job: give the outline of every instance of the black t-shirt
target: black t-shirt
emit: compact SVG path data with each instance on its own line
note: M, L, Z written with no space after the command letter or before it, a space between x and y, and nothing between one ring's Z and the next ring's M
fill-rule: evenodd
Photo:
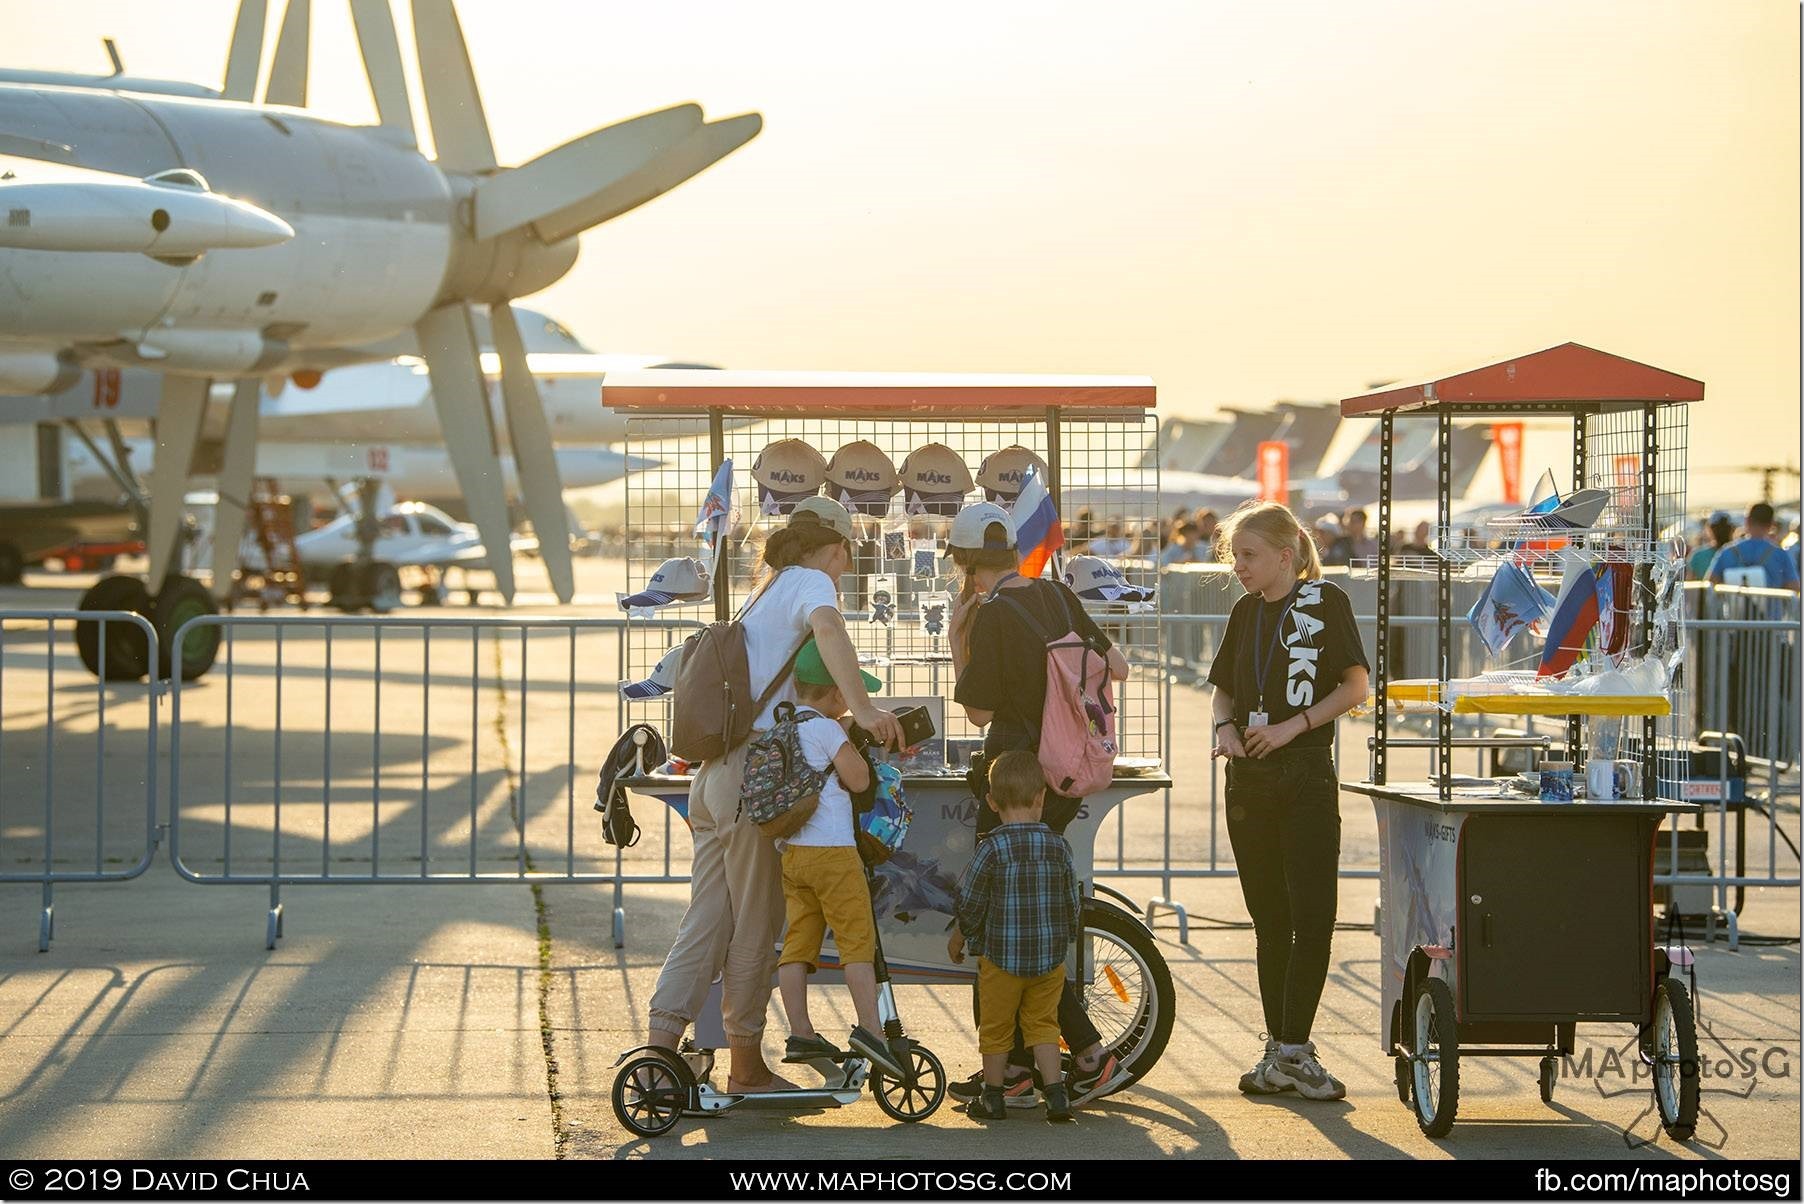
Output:
M1285 599L1267 603L1259 594L1247 594L1235 604L1208 679L1214 685L1228 690L1234 701L1233 717L1244 726L1253 711L1263 709L1273 724L1292 718L1338 687L1346 671L1356 666L1369 668L1349 599L1340 588L1326 581L1301 582ZM1322 724L1299 736L1291 747L1332 747L1333 724ZM1263 691L1257 678L1256 663L1266 661Z
M1056 638L1074 629L1102 653L1112 645L1086 612L1074 593L1063 583L1041 579L1022 587L1005 587L978 608L973 621L970 660L958 678L953 699L960 704L993 712L994 718L985 736L984 751L991 759L1005 751L1037 748L1046 690L1046 643L1003 598L1010 598L1032 614L1046 636Z

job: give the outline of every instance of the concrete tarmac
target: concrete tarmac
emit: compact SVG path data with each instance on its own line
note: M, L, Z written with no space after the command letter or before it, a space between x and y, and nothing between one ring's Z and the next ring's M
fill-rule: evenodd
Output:
M596 764L618 726L612 652L534 650L524 671L517 645L485 636L425 650L398 640L385 648L379 748L368 645L335 639L333 685L323 681L324 641L296 628L280 646L283 773L274 770L276 646L269 638L241 639L228 724L226 683L215 673L184 697L181 862L201 878L231 872L255 875L282 863L387 882L285 887L285 937L265 951L266 887L190 883L171 870L166 836L148 872L132 881L58 885L52 950L36 952L39 886L0 884L0 1146L22 1157L957 1158L994 1155L1147 1158L1799 1157L1799 946L1705 943L1694 931L1706 1076L1697 1138L1679 1145L1656 1133L1647 1081L1635 1078L1631 1025L1580 1026L1578 1054L1548 1107L1537 1096L1532 1060L1466 1059L1457 1126L1444 1140L1425 1139L1398 1098L1378 1038L1378 943L1370 931L1375 882L1342 881L1339 932L1314 1038L1350 1094L1340 1103L1240 1096L1234 1083L1257 1055L1262 1024L1244 908L1233 879L1179 881L1174 892L1194 924L1185 945L1168 916L1157 931L1178 992L1171 1045L1145 1082L1085 1110L1075 1131L1018 1112L993 1133L947 1106L916 1127L892 1123L872 1101L806 1115L747 1113L683 1122L670 1137L641 1141L617 1123L609 1099L615 1057L643 1040L646 1003L688 896L685 885L631 885L624 949L610 940L611 888L591 884L403 884L397 879L477 870L503 879L526 860L543 872L612 870L587 798ZM109 686L106 756L97 755L98 695L66 640L52 652L10 626L0 658L0 871L27 875L49 842L58 868L127 872L145 845L145 686ZM905 986L897 994L906 1025L960 1078L978 1065L966 988ZM1231 860L1196 746L1174 749L1173 848L1193 865ZM643 800L644 841L622 861L629 874L687 869L688 836ZM1143 866L1158 856L1166 819L1156 798L1137 805L1097 858ZM1796 892L1750 890L1743 931L1795 937L1800 927ZM1344 796L1343 863L1375 861L1370 806ZM852 1020L843 987L816 990L817 1026L841 1038ZM157 821L170 822L169 740L159 747ZM1178 732L1197 726L1206 695L1180 689ZM1142 900L1158 883L1130 877L1111 884ZM44 604L34 591L4 591L0 606ZM785 1029L774 1005L766 1052L775 1058ZM585 670L573 705L566 683L573 657ZM47 780L55 826L43 824ZM1782 845L1779 872L1796 872ZM42 684L54 665L56 700Z

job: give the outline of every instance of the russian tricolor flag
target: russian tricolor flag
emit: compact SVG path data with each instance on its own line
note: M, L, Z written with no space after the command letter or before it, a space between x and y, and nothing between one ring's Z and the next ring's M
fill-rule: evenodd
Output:
M1536 677L1561 676L1575 664L1599 619L1599 592L1596 574L1591 567L1586 566L1576 573L1568 573L1548 625L1545 645Z
M1064 532L1051 498L1036 470L1030 469L1023 482L1011 516L1014 523L1021 575L1030 579L1040 577L1052 556L1064 543Z

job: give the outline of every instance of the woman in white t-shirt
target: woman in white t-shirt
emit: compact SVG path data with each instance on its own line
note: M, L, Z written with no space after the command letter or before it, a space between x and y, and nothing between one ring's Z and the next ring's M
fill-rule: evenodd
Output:
M749 1092L791 1086L772 1073L760 1052L776 947L785 919L780 856L772 843L738 807L747 749L744 745L697 768L689 797L689 819L694 845L690 903L650 1001L650 1042L674 1050L702 1004L717 972L723 979L722 1015L731 1054L727 1090ZM881 742L898 746L902 735L897 719L873 705L861 679L855 650L838 607L837 582L852 564L853 525L847 509L830 499L812 496L795 507L786 526L772 533L763 550L764 575L739 617L744 628L752 695L761 696L780 672L786 676L798 648L812 635L855 720ZM770 728L777 704L794 699L793 680L778 688L753 728Z

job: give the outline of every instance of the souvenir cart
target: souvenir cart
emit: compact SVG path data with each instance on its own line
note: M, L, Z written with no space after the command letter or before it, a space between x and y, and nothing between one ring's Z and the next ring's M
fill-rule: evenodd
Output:
M734 616L754 585L764 539L803 497L822 492L846 503L858 529L853 570L841 583L841 605L863 665L885 681L874 701L887 710L922 704L933 716L938 736L908 756L890 756L913 817L902 849L877 869L875 901L885 957L896 982L944 983L972 980L975 964L952 965L945 954L955 883L972 854L977 806L965 775L982 738L954 702L948 624L959 583L944 544L953 517L962 504L987 499L1012 507L1031 468L1069 528L1085 510L1098 537L1118 523L1135 540L1159 516L1154 386L1146 379L732 372L670 369L609 375L603 403L626 413L634 452L658 465L629 479L626 500L628 589L643 590L673 559L685 589L656 614L710 621ZM1094 840L1106 817L1125 802L1170 788L1159 745L1161 626L1152 594L1157 577L1155 544L1112 557L1120 576L1076 582L1090 613L1136 668L1115 690L1120 754L1115 784L1090 798L1066 832L1085 891L1084 936L1075 953L1090 1015L1133 1079L1144 1075L1161 1054L1171 1031L1174 1001L1170 975L1152 935L1128 900L1092 880ZM629 629L622 720L668 728L669 695L631 698L675 642L669 631ZM687 766L625 778L627 788L687 812ZM704 1005L695 1043L719 1045L718 1008ZM695 532L709 509L719 536L704 544ZM622 596L630 615L649 613Z
M1345 399L1344 416L1376 416L1383 428L1378 531L1392 530L1392 443L1397 422L1430 421L1439 424L1438 522L1432 557L1378 557L1375 711L1370 780L1344 787L1374 799L1381 845L1382 1047L1394 1057L1396 1089L1428 1136L1445 1135L1456 1117L1461 1059L1477 1056L1537 1057L1541 1097L1551 1103L1560 1054L1571 1053L1578 1021L1634 1024L1662 1125L1675 1140L1690 1137L1698 1111L1694 1005L1679 975L1692 967L1689 950L1662 944L1653 922L1652 873L1657 830L1664 815L1697 810L1683 801L1689 762L1678 553L1660 534L1684 516L1687 403L1702 400L1702 383L1571 343L1454 376ZM1572 423L1570 480L1554 477L1523 510L1477 530L1454 526L1447 468L1453 417L1560 418ZM1455 777L1454 747L1544 748L1545 738L1454 738L1455 715L1541 716L1565 725L1565 756L1513 778ZM1438 582L1438 678L1422 682L1391 678L1391 581L1406 573ZM1497 667L1471 678L1450 680L1452 626L1469 621L1477 627ZM1433 737L1393 737L1388 728L1396 710L1409 704L1435 709ZM1427 780L1398 781L1392 762L1404 748L1428 755ZM1452 613L1455 580L1486 587L1466 617Z

